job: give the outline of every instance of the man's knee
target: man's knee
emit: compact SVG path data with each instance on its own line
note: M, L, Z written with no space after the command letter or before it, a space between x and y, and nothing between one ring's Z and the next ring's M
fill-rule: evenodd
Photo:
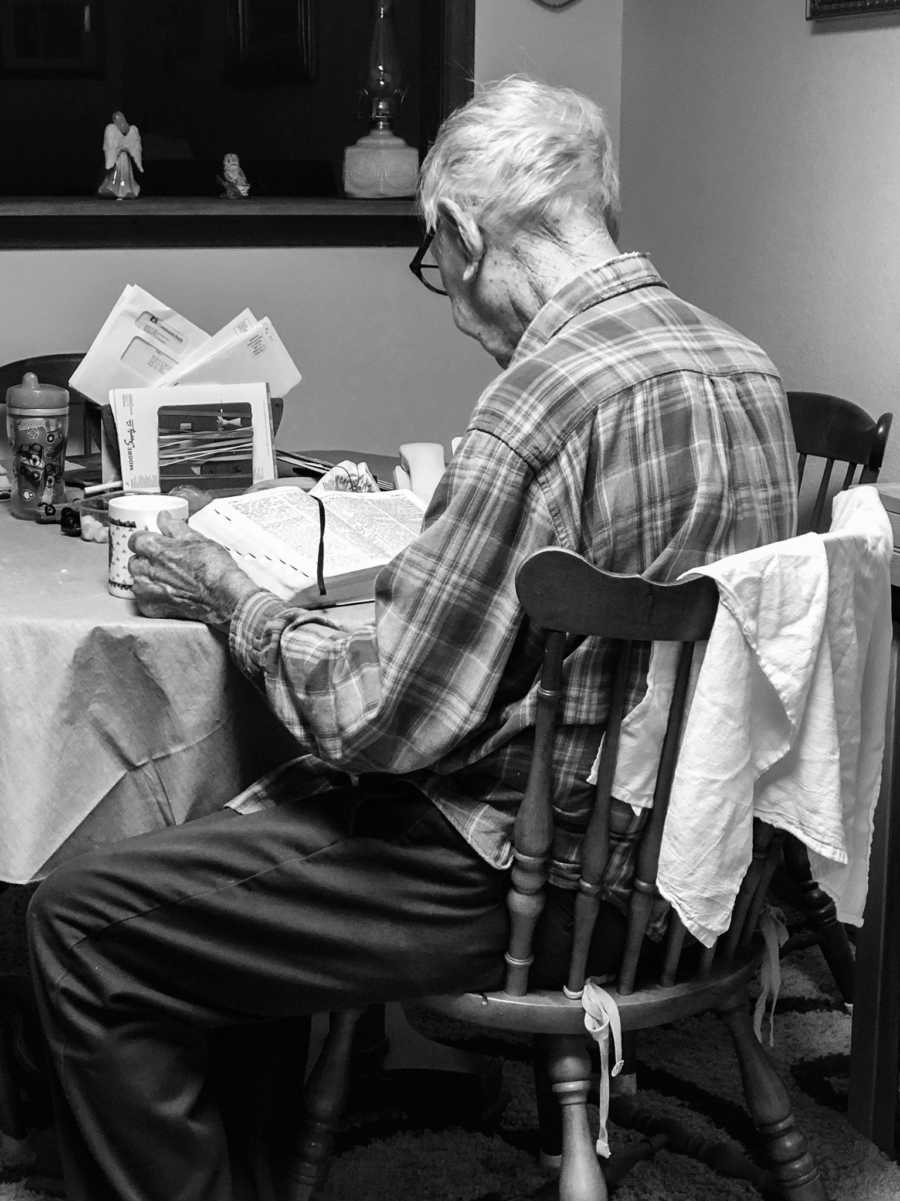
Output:
M74 859L51 872L40 884L30 900L27 912L27 931L33 964L39 969L45 968L49 957L54 957L70 947L88 932L88 916L92 907L90 901L92 883L96 878L96 855L88 854Z

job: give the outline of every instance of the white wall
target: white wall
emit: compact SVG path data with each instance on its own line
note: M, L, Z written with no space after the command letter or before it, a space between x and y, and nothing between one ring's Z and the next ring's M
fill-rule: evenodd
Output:
M898 386L900 271L900 17L896 15L814 23L804 20L804 0L627 0L623 31L622 108L623 242L649 251L672 287L731 322L764 345L782 371L788 387L835 392L853 399L872 413L895 410L897 422L882 478L900 479L900 390Z
M277 441L293 449L340 446L391 452L404 439L448 440L464 426L476 398L497 368L479 346L454 331L446 302L417 285L407 269L411 248L335 249L276 249L0 252L0 363L37 352L80 350L88 344L125 283L138 282L203 327L213 330L245 305L271 317L305 377L291 395ZM551 13L529 0L479 0L476 30L476 75L479 81L522 70L590 92L606 106L613 130L618 128L622 0L580 0L564 11ZM146 187L152 193L152 165L148 165Z
M460 431L479 391L490 378L495 366L478 345L455 332L446 303L417 284L408 270L410 248L300 248L296 249L92 250L0 253L0 310L4 315L0 347L0 362L39 352L81 350L89 344L125 283L137 282L210 332L247 305L260 316L268 313L301 371L304 381L289 395L277 443L289 449L345 447L392 453L403 440L443 440Z
M604 107L613 136L619 137L623 0L579 0L563 10L546 9L530 0L478 0L476 7L475 76L481 82L512 73L530 74L552 84L572 87L592 97Z

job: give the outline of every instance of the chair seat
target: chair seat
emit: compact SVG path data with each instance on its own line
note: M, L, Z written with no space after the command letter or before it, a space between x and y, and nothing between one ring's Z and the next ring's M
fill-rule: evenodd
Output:
M512 996L503 991L429 996L417 1000L414 1005L450 1018L483 1027L532 1034L572 1035L584 1032L584 1011L580 999L570 999L558 990L535 990L523 996ZM758 956L728 965L715 965L705 980L699 981L695 978L668 986L659 985L635 991L623 996L611 985L606 990L618 1006L623 1030L635 1030L678 1020L719 1007L725 998L745 986L758 969Z

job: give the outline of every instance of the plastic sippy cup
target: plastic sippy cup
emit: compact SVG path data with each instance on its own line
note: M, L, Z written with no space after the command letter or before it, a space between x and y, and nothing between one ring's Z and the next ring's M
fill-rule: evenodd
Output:
M10 386L6 393L7 415L7 430L10 452L9 474L11 487L10 508L14 517L45 523L60 521L60 507L65 498L64 481L65 452L68 427L69 392L63 387L41 383L32 371L24 375L21 385Z

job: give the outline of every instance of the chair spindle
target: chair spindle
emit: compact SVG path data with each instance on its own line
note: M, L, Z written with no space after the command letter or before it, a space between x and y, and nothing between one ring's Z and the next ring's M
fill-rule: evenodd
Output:
M835 460L829 457L824 466L812 512L813 529L818 529L820 525L825 508L832 473Z
M698 978L702 980L706 979L710 976L718 950L718 940L709 947L704 947L700 957L698 972Z
M730 960L740 944L749 912L760 881L763 876L764 868L775 831L771 826L754 819L753 824L753 844L752 857L744 876L733 907L731 921L723 943L724 956Z
M523 996L527 991L534 932L545 903L545 890L553 832L551 801L553 750L556 716L561 694L565 633L551 630L546 637L538 692L533 755L524 797L518 811L514 829L514 858L507 900L510 917L510 936L506 956L506 992L513 996Z
M665 956L660 978L660 984L666 987L674 984L686 933L686 928L673 910L669 918Z
M599 908L599 896L603 873L608 862L610 808L614 772L625 705L629 662L632 644L627 640L619 644L615 664L608 718L598 767L594 806L582 846L581 876L576 900L573 939L566 993L573 997L581 995L586 976L589 951Z
M619 992L625 995L633 992L640 953L656 895L656 881L660 849L670 793L676 765L689 683L694 643L684 642L679 655L668 722L662 746L652 808L639 848L636 871L630 905L625 948L618 984Z

